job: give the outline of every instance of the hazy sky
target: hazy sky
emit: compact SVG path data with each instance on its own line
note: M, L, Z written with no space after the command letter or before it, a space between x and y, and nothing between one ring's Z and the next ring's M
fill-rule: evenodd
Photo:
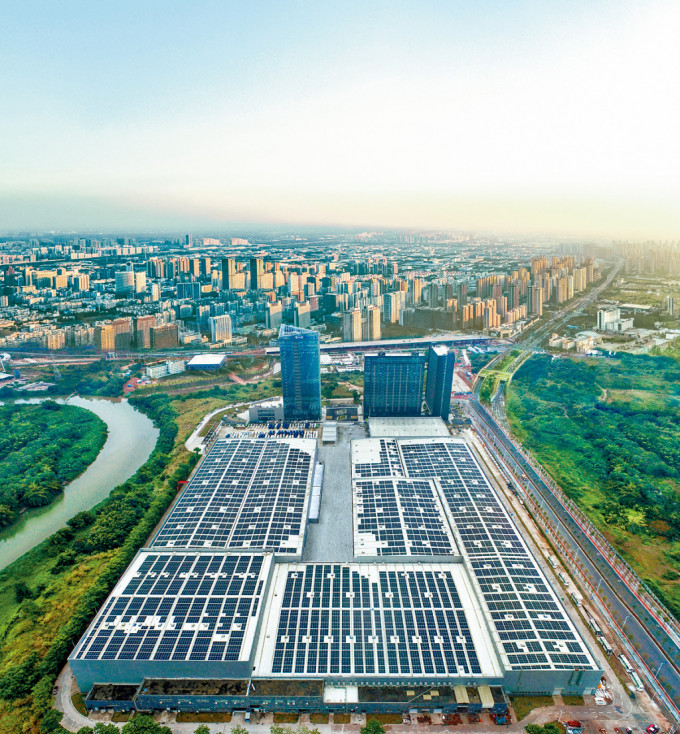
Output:
M5 0L0 6L0 229L208 226L234 220L372 226L440 227L532 231L623 237L678 237L680 229L680 2L465 0L260 2L244 0L129 2Z

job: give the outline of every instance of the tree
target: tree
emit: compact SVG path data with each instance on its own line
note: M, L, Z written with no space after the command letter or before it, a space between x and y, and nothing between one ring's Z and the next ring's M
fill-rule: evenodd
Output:
M167 726L163 726L155 722L152 716L146 715L137 716L126 723L122 730L123 734L172 734L171 730Z
M231 728L231 734L248 734L248 730L243 727L239 725L237 725Z
M40 734L55 734L64 731L60 725L63 714L55 709L51 709L45 713L41 719L39 728ZM91 730L90 730L84 734L90 734ZM82 734L79 731L78 734Z
M361 734L385 734L385 729L383 725L378 721L373 718L367 721L366 726L361 728Z
M93 730L92 727L86 726L84 726L79 729L76 734L93 734Z
M94 728L94 734L120 734L120 730L113 724L101 723L97 723Z
M194 734L210 734L210 732L209 727L204 724L200 724L196 729Z
M21 581L14 586L14 592L15 598L17 603L21 603L25 599L29 599L33 597L33 594L25 582Z

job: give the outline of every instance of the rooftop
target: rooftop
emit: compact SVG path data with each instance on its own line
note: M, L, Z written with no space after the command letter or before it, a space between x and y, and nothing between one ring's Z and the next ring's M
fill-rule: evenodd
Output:
M444 421L439 417L369 417L368 421L370 437L449 437L450 433Z

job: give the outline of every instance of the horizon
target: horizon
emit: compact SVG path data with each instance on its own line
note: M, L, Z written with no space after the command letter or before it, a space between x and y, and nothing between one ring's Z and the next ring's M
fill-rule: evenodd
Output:
M514 235L625 239L675 239L680 231L680 142L674 128L680 106L674 95L675 39L680 28L680 7L666 0L643 5L605 0L537 6L525 0L500 8L489 0L468 8L464 3L347 3L341 12L328 4L260 2L249 6L177 3L170 11L158 2L98 7L75 1L56 6L43 2L26 3L3 12L6 35L0 87L8 104L1 120L0 225L3 231L161 230L216 229L250 221L256 226L479 231Z

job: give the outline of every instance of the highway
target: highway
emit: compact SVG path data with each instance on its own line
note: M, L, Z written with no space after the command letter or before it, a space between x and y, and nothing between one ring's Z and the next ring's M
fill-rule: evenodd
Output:
M680 645L676 630L663 622L637 590L637 580L628 574L629 582L621 571L620 565L610 562L611 549L602 545L602 538L595 537L581 519L547 484L506 432L504 393L499 389L492 402L492 413L480 404L478 397L481 380L476 380L474 393L467 403L470 415L480 436L501 458L520 484L539 504L548 521L559 534L570 555L612 618L612 624L620 639L627 640L637 654L643 678L674 721L680 725ZM523 357L539 348L541 340L593 303L613 281L624 263L619 258L602 284L557 313L526 335L521 347L522 352L514 363L519 364ZM500 353L486 367L493 367L509 350L521 345L514 345Z
M680 702L680 650L676 641L654 617L607 559L600 547L586 531L578 520L551 490L518 448L501 429L488 411L474 398L467 402L479 435L493 448L493 453L499 453L525 490L535 497L551 523L559 530L563 540L594 589L598 589L599 596L646 665L648 677L656 681L653 671L663 669L662 683L657 680L660 698L664 699L665 705L680 724L680 709L676 702Z

